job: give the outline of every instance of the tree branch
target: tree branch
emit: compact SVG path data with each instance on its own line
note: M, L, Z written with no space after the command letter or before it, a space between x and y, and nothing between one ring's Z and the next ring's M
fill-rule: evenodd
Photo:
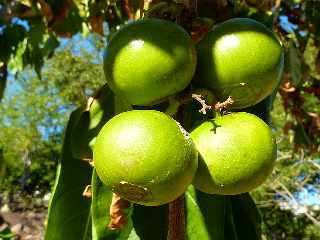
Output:
M186 239L185 232L186 232L185 227L186 229L185 222L185 199L184 194L177 199L170 203L169 204L169 227L168 231L167 240L184 240Z

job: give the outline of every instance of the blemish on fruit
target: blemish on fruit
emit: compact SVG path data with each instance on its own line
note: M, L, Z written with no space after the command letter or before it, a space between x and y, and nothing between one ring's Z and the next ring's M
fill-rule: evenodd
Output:
M114 186L112 190L121 196L125 196L126 199L133 202L139 201L143 201L151 198L151 192L148 188L134 184L125 181L121 181L117 186Z

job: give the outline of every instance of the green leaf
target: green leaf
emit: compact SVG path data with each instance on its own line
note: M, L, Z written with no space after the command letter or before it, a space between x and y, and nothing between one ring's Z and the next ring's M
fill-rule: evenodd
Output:
M300 84L301 76L301 58L299 55L298 49L296 47L293 40L290 40L288 48L286 54L286 58L285 58L287 62L286 66L287 66L292 78L292 82L294 86L298 86L299 82Z
M92 240L124 240L128 238L132 230L132 223L130 219L129 213L131 210L131 208L125 210L128 214L129 222L120 230L111 230L107 228L108 223L110 222L110 218L109 211L112 199L113 193L101 182L94 170L92 178L92 204L91 208L92 216Z
M133 225L135 232L138 237L132 239L150 240L148 239L157 240L161 240L166 239L168 230L168 210L169 212L168 204L163 205L154 207L145 206L134 204L132 216Z
M314 26L317 34L320 35L320 2L318 1L312 0L314 1L306 1L305 6L305 12L307 20L311 22Z
M188 239L193 240L201 239L202 240L223 240L224 238L225 207L225 197L221 195L213 195L207 194L197 190L193 186L189 186L189 187L186 193L186 228Z
M7 82L7 68L4 66L0 67L0 103L2 98L3 98ZM1 65L1 61L0 63Z
M312 142L309 137L304 127L301 123L297 123L294 129L294 144L297 145L304 145L308 146L312 145Z
M59 45L60 43L56 36L51 32L50 31L47 39L44 44L44 46L42 50L44 56L48 56L49 58L53 55L54 51Z
M79 116L80 112L80 109L78 109L72 113L66 130L64 142L62 150L62 156L58 166L57 175L53 193L49 206L47 226L45 236L45 240L77 240L86 239L87 234L89 234L85 231L89 229L90 220L90 207L91 201L82 196L83 191L87 185L91 183L91 176L92 170L90 166L87 162L73 158L70 149L70 135L72 127Z
M4 157L3 150L2 146L0 146L0 185L1 185L4 178L6 169L6 165Z
M0 35L0 47L1 51L0 52L0 61L4 62L6 64L9 60L11 54L15 54L17 49L18 44L25 38L26 34L26 31L23 26L12 24L8 25L3 26L3 31Z
M238 240L237 232L233 216L232 205L230 197L226 196L225 199L225 215L224 234L224 239L229 240Z
M305 50L303 54L305 63L307 64L310 70L310 75L314 78L318 80L320 80L320 73L318 72L316 67L317 57L320 51L318 47L316 45L314 35L311 34L309 38L308 39L307 44L305 48Z
M62 20L56 21L53 23L52 30L58 34L58 35L72 37L70 36L74 35L82 30L82 19L76 6L72 6L68 11L67 17Z
M232 212L234 225L237 233L237 239L242 240L246 240L248 239L253 240L257 240L261 239L261 217L259 212L254 202L249 193L241 194L240 195L230 196L230 200L232 207Z
M4 229L0 231L0 239L3 240L10 240L14 238L15 236L11 231L9 227L8 227L4 228Z

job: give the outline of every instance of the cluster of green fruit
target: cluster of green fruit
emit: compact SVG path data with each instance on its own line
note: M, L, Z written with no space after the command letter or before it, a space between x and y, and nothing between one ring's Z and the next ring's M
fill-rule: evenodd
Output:
M234 102L230 108L238 110L254 105L266 98L277 87L283 68L283 53L281 45L273 33L260 23L250 19L237 18L226 21L208 33L195 47L188 33L180 26L171 22L157 19L146 19L133 22L120 29L112 38L108 45L104 60L104 68L108 86L117 97L134 106L144 106L145 110L133 110L120 113L100 126L96 123L91 138L99 131L98 135L91 143L95 168L99 177L113 192L130 201L144 205L161 205L172 201L185 192L191 182L196 188L206 193L232 195L250 191L262 183L271 172L276 158L276 144L268 125L254 115L243 112L225 114L203 122L194 128L190 135L183 127L183 122L179 123L163 112L151 110L153 105L166 101L171 97L192 86L208 89L218 100L222 101L231 96Z

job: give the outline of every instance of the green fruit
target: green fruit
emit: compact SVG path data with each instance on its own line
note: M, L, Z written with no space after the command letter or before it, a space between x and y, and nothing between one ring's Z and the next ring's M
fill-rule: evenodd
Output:
M271 131L267 124L253 114L242 112L237 113L233 113L207 121L202 124L192 131L191 136L199 153L199 166L193 183L195 187L204 192L212 194L233 195L250 191L264 182L267 177L271 174L276 157L276 144Z
M108 45L104 59L104 69L107 82L113 91L117 94L127 99L130 104L143 106L151 105L160 101L183 90L190 82L195 72L196 60L196 55L194 46L187 32L178 25L168 21L156 19L146 19L137 21L129 24L120 29L113 37Z
M93 157L97 173L103 183L115 193L130 201L144 205L160 205L172 201L184 193L187 187L191 183L197 168L197 152L191 139L178 123L164 113L152 110L134 110L119 114L106 123L98 135L94 148Z
M259 102L272 93L279 83L283 69L284 54L281 45L273 33L262 24L254 20L245 18L237 18L226 21L207 34L205 38L201 40L197 47L198 51L197 80L198 84L211 89L221 102L231 96L235 102L231 107L234 109L239 109L251 106Z

